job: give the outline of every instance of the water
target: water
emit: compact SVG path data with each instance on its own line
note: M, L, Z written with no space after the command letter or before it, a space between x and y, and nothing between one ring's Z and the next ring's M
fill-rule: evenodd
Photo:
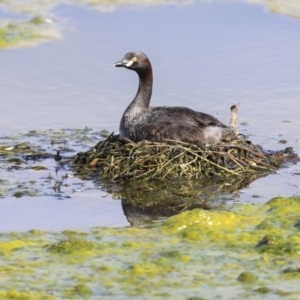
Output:
M123 112L136 93L137 77L135 73L124 69L113 68L113 63L121 59L127 51L138 50L146 52L151 60L154 71L154 88L152 105L182 105L216 116L226 124L230 120L229 107L236 103L241 103L239 115L240 130L266 149L277 150L290 146L300 154L299 128L300 124L299 80L300 76L300 21L284 16L270 13L261 6L238 3L197 3L187 5L119 6L111 11L104 11L85 6L58 5L51 12L53 19L59 20L63 39L33 47L1 51L0 56L1 107L0 136L8 136L31 130L92 127L96 132L105 129L117 132L119 121ZM91 183L84 182L84 188L80 193L70 194L68 199L58 200L55 194L38 197L23 197L19 199L9 196L0 200L1 213L0 222L1 231L12 230L82 228L96 225L113 226L123 226L128 224L123 214L119 200L112 200L111 196L101 197L106 193ZM264 202L277 195L299 195L299 165L291 165L275 174L255 181L247 188L240 191L239 202ZM6 18L20 18L20 14L5 11L0 14ZM49 171L44 171L36 176L46 177ZM286 140L287 144L280 144L278 140ZM69 179L72 185L76 184L75 179ZM54 153L58 148L54 147L50 149ZM8 175L2 171L1 178Z

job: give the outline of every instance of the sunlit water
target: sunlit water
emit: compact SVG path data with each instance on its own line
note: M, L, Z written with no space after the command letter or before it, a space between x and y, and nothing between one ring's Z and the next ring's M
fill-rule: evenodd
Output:
M254 143L259 143L266 149L277 150L290 146L300 154L300 100L300 55L300 21L265 11L262 7L244 4L212 4L194 3L189 5L121 6L109 13L80 6L63 5L56 7L52 13L61 22L63 39L35 47L1 51L0 56L1 107L0 136L6 136L37 129L83 128L88 127L99 131L103 129L117 132L119 121L123 112L136 93L137 75L127 70L114 68L113 63L121 59L127 51L138 50L146 52L151 60L154 71L154 88L152 105L182 105L214 115L227 124L230 118L229 107L236 103L241 103L239 118L241 133L248 135ZM0 230L26 230L34 228L49 229L84 228L96 225L123 226L128 224L121 208L120 201L114 200L99 188L85 181L81 190L60 201L54 194L40 197L24 197L17 199L12 196L0 200ZM300 169L298 165L290 165L274 174L256 181L240 192L240 202L264 202L277 195L299 195L299 178ZM17 18L21 16L5 11L0 16L7 18ZM49 171L40 171L37 176L40 180L48 175ZM278 140L286 140L287 144L281 144Z

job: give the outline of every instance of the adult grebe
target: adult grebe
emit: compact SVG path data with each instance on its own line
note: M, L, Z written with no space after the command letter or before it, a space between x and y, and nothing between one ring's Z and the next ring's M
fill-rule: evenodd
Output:
M228 132L228 127L213 116L184 107L150 107L149 104L151 99L153 80L153 76L151 64L146 54L139 52L128 52L122 60L113 65L117 67L124 67L128 69L136 71L139 77L139 85L137 93L134 99L126 109L121 119L119 131L120 140L124 141L127 138L135 142L144 140L153 141L161 141L165 139L176 140L199 145L205 143L212 144L218 142L224 138Z

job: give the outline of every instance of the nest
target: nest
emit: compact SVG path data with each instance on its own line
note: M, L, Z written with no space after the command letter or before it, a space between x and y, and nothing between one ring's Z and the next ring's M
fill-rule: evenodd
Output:
M125 143L119 141L118 135L112 133L105 140L101 141L90 150L83 153L81 152L76 155L73 162L78 172L82 174L89 174L97 172L102 179L118 180L123 181L129 179L143 180L152 179L167 179L181 177L189 179L195 179L216 176L223 178L231 176L240 177L251 176L255 174L266 174L275 172L285 160L287 156L288 150L274 153L266 153L258 146L254 145L243 136L240 135L213 145L205 145L199 146L178 141L166 140L163 142L152 142L144 141L136 143L129 140Z

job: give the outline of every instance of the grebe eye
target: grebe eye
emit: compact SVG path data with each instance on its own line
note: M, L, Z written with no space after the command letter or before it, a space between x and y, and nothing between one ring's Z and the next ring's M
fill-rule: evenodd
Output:
M132 59L133 62L136 62L137 60L136 56L135 58L134 56Z

